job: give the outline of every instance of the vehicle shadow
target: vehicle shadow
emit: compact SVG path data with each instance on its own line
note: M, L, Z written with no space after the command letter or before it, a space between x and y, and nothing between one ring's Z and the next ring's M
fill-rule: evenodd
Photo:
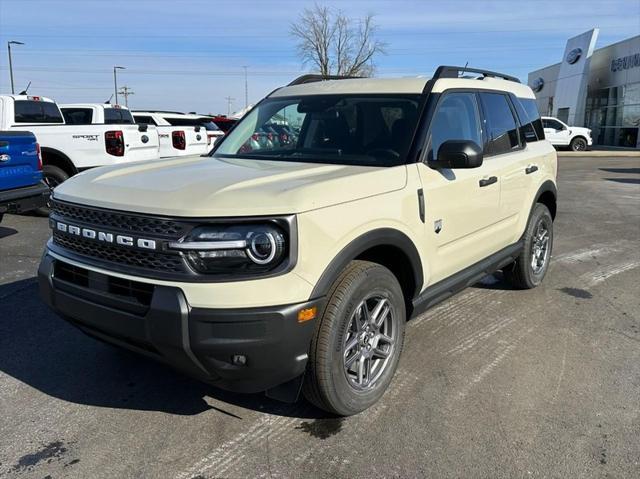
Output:
M636 179L632 178L605 178L605 180L613 182L621 183L626 184L640 184L640 178Z
M473 285L472 288L494 290L513 290L514 288L505 280L502 271L498 271L490 275L486 276L481 280Z
M191 416L213 409L233 418L242 419L236 408L226 408L217 402L276 415L314 419L328 418L327 414L303 400L293 405L272 400L261 394L237 394L226 392L183 375L162 364L146 358L111 346L92 339L58 317L39 299L36 278L0 285L0 371L50 396L76 404L145 411L158 411L178 415ZM210 405L209 398L215 399L216 405Z
M4 227L0 226L0 239L14 235L18 233L18 231L13 228Z
M640 168L599 168L600 171L603 171L611 173L632 174L640 174Z

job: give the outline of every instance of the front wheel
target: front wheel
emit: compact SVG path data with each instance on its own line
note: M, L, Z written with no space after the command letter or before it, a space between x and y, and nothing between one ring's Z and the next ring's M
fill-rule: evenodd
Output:
M370 407L380 399L391 381L397 367L404 341L406 314L403 292L395 276L386 268L378 264L364 261L352 261L335 282L327 298L327 305L318 323L310 348L308 368L303 389L306 398L315 405L332 413L344 416L354 415Z
M586 151L588 146L587 142L584 138L580 137L576 137L571 141L570 146L571 150L574 151L580 152L581 151Z
M524 248L514 263L503 270L504 277L517 289L530 289L540 285L549 267L553 243L553 219L547 207L543 204L537 203L532 212L524 236Z

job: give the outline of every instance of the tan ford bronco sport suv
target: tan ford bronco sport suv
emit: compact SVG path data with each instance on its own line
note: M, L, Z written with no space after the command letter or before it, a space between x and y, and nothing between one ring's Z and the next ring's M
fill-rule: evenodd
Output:
M270 94L241 120L208 157L191 157L100 168L81 173L55 189L50 221L53 232L38 272L42 297L60 315L92 337L153 357L220 388L240 392L262 392L281 400L295 401L301 391L313 404L339 415L353 415L373 405L385 392L399 363L406 320L499 269L515 288L533 288L541 283L549 266L556 209L556 152L545 136L530 88L503 74L468 68L439 67L433 78L375 79L332 79L304 76Z

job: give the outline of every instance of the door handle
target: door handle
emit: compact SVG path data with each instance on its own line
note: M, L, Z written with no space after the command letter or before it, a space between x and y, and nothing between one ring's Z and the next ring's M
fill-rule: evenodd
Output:
M538 171L538 167L535 165L530 165L532 166L528 166L525 170L526 175L527 174L531 174L537 171Z
M479 182L479 186L482 187L488 186L492 184L497 183L498 179L496 176L492 176L490 177L485 179L481 179Z

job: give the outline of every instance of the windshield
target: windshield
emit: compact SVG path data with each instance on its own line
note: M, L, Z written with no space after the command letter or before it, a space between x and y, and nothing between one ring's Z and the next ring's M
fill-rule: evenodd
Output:
M420 95L323 95L266 99L254 108L228 135L214 153L214 157L229 158L240 157L245 158L373 166L393 166L404 163L417 124Z

